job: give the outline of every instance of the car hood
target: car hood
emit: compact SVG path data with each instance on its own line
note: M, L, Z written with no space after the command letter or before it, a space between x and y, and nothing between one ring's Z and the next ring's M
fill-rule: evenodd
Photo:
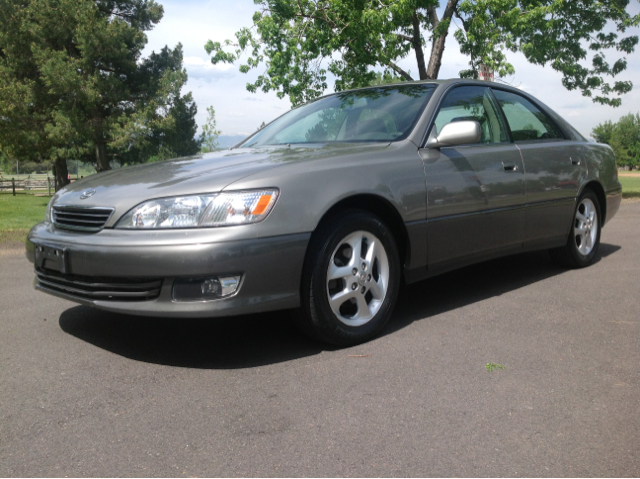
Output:
M96 174L72 183L57 193L55 199L55 206L112 207L116 209L116 213L112 216L112 221L141 202L155 198L219 192L232 183L240 179L267 169L284 166L294 163L344 155L365 149L385 147L389 144L347 144L307 145L299 147L282 146L256 149L235 149L118 169ZM91 189L95 191L91 197L80 199L83 192ZM263 185L274 187L279 185Z

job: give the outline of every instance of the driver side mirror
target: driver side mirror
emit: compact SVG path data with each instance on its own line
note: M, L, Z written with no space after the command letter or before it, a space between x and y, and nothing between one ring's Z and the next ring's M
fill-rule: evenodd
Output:
M426 148L435 148L448 147L469 144L480 143L482 136L482 129L479 122L475 121L460 121L446 124L437 136L432 133L426 144ZM436 131L434 126L434 133Z

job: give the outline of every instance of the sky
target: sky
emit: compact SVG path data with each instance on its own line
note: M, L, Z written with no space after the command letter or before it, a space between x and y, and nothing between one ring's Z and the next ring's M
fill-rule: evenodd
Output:
M226 39L234 39L234 33L241 28L251 26L253 13L258 9L252 0L158 0L164 7L164 16L160 23L147 33L148 43L143 55L158 51L167 45L172 48L180 42L183 46L185 67L189 78L182 94L191 91L198 108L197 122L200 127L206 122L206 108L212 105L215 109L218 128L223 135L246 135L256 130L263 121L267 123L291 108L289 98L278 99L275 93L251 93L246 90L246 84L254 80L263 69L259 67L247 74L240 73L237 65L212 65L203 45L209 40L222 42ZM508 60L515 66L516 74L504 79L510 84L530 93L557 112L588 138L595 126L607 120L616 121L623 115L640 112L640 47L632 54L627 56L628 68L615 79L634 81L633 91L622 97L622 106L618 108L594 104L590 98L582 96L580 91L567 91L561 83L562 75L551 68L528 64L523 55L516 53L507 53ZM459 71L468 68L468 58L460 53L458 45L453 35L454 25L448 37L439 79L457 78ZM412 55L398 62L401 67L412 72L417 72L416 58ZM634 3L633 10L640 10L640 4ZM327 93L332 92L332 81L328 81L330 87ZM640 34L637 30L629 34ZM425 55L430 54L427 46Z

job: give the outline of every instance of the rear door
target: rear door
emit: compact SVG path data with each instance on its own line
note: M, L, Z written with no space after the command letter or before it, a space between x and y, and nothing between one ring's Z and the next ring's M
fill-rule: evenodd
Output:
M507 120L513 140L522 153L526 175L525 246L566 241L580 184L587 171L581 143L566 139L564 134L549 115L536 105L523 96L512 92L494 88L494 94Z
M478 86L459 86L449 91L442 101L430 134L437 134L447 123L468 120L478 121L482 128L481 142L477 144L421 150L427 180L428 202L428 248L430 268L436 269L449 263L470 261L491 252L499 252L521 247L524 233L524 217L521 208L525 201L525 184L522 160L518 149L510 142L506 126L489 88Z

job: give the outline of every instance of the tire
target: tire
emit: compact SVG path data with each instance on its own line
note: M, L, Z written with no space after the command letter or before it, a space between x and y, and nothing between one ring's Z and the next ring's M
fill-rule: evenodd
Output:
M372 339L382 331L390 319L397 297L401 280L401 270L397 245L389 228L376 216L361 210L345 210L323 221L312 237L304 266L301 284L301 307L292 314L296 325L308 336L341 347L355 345Z
M549 250L552 258L561 265L573 268L581 268L589 266L594 263L599 249L602 223L601 207L596 194L589 188L582 193L577 202L572 224L567 243L564 247Z

